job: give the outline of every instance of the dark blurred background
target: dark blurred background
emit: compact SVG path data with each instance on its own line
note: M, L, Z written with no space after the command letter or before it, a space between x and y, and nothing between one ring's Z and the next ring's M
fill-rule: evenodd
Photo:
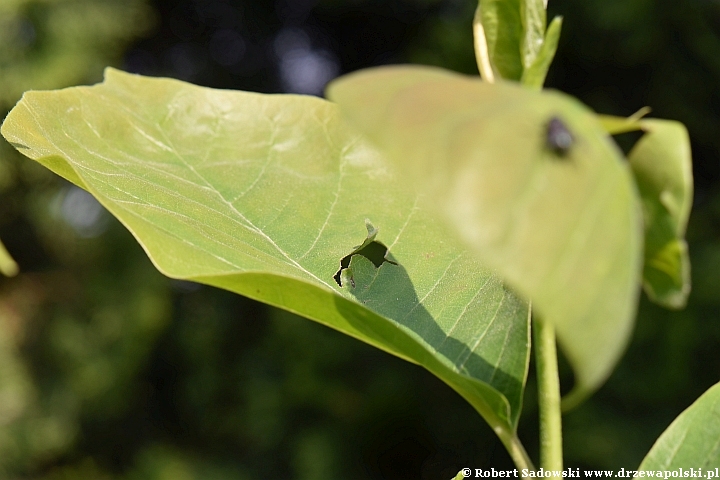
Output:
M266 479L449 479L461 468L511 468L511 460L482 419L454 392L423 370L314 323L219 290L166 279L156 272L134 239L87 194L18 155L3 141L0 145L0 237L20 265L21 273L13 278L0 277L0 479L156 479L161 480ZM583 468L634 468L671 420L720 377L720 0L550 0L550 15L565 15L564 31L547 85L572 94L600 112L626 116L648 104L656 117L678 119L688 126L692 139L696 186L695 205L688 234L693 265L693 290L687 310L672 313L642 301L633 342L615 374L591 400L564 418L566 465ZM169 76L211 87L316 94L336 75L373 65L410 62L439 65L466 73L476 73L471 34L474 0L0 0L0 109L7 112L25 90L54 88L100 81L106 64L144 75ZM537 418L532 373L519 435L537 459Z

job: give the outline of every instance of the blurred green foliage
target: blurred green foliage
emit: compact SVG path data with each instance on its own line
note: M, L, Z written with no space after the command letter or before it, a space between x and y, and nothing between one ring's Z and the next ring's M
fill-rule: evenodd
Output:
M63 219L59 208L48 208L74 193L67 186L25 160L3 141L0 145L0 233L20 261L24 273L12 280L0 280L0 475L4 478L40 470L53 464L74 448L82 434L82 423L88 416L117 417L123 413L136 389L135 375L142 370L156 338L170 320L170 301L166 281L145 266L141 252L126 252L133 245L127 241L103 242L98 239L82 238ZM153 25L152 11L144 1L73 1L3 0L0 4L0 108L7 111L26 89L62 87L98 79L104 65L121 57L128 42ZM108 223L99 212L96 224ZM124 290L117 286L125 276Z
M0 98L0 106L6 108L15 103L26 89L52 89L98 79L98 75L107 64L121 55L127 42L150 28L154 19L152 11L143 0L116 1L112 0L1 0L0 5Z
M0 236L22 269L17 278L0 278L0 477L12 479L270 479L451 478L461 467L511 467L511 462L488 427L457 395L426 372L313 323L218 290L170 281L158 274L129 234L85 195L0 143ZM627 115L648 104L656 117L678 119L689 127L693 145L697 194L688 232L693 268L693 289L687 310L670 312L642 301L634 342L608 385L564 420L566 461L571 467L634 468L669 422L714 382L720 371L720 162L720 2L657 0L551 0L549 16L565 15L558 54L548 77L549 86L569 92L603 113ZM343 71L396 60L439 65L476 74L470 25L475 4L474 0L235 1L154 1L155 13L141 0L0 0L0 108L7 110L26 89L60 87L99 80L104 66L129 58L149 59L150 72L185 78L177 66L177 52L195 52L202 60L193 80L210 86L272 90L279 84L272 49L274 37L282 28L306 29L312 41L333 52ZM202 56L214 31L235 27L245 41L245 63L261 65L234 73ZM538 427L531 377L520 435L534 455ZM240 27L222 23L231 15L199 16L217 6L233 6Z

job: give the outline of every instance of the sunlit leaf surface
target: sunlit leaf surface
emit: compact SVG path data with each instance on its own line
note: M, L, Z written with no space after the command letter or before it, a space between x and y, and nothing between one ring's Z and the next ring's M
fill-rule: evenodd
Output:
M528 359L528 308L435 221L400 184L382 157L342 121L335 104L313 97L259 94L208 89L173 80L135 76L109 69L104 84L56 91L27 93L5 121L1 132L18 150L90 192L132 232L158 268L168 276L215 285L308 317L427 368L454 388L478 410L505 441L513 437L520 409ZM341 271L341 261L365 244L389 250L377 266L360 253L350 256Z
M642 225L638 196L626 161L601 127L594 114L576 100L556 92L538 92L504 83L492 84L435 68L406 66L369 69L336 80L328 90L329 97L340 104L344 114L375 141L407 177L411 177L454 232L472 248L480 260L494 268L523 295L532 300L537 312L555 325L563 348L576 373L575 402L600 385L607 377L623 351L631 331L637 301L642 260Z

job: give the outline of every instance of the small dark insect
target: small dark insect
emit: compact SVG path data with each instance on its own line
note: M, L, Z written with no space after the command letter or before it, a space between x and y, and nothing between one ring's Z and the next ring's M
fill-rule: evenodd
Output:
M574 142L574 137L563 122L557 117L552 117L548 123L546 129L546 146L557 155L563 157L568 153Z

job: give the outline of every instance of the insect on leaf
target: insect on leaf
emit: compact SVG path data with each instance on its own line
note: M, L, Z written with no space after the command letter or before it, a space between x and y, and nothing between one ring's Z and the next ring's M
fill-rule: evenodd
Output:
M575 402L598 387L608 376L626 345L633 323L640 283L642 231L639 201L627 163L590 110L574 99L556 92L539 92L506 83L492 84L436 68L403 66L369 69L337 79L328 89L329 98L339 103L345 115L362 130L394 161L407 179L413 182L450 227L449 231L470 246L480 260L497 271L513 288L532 301L536 313L554 324L562 347L576 373ZM561 135L547 132L553 118L562 119ZM572 143L559 143L565 131L572 132ZM561 162L555 150L566 154Z
M570 150L575 140L573 136L561 119L557 117L552 117L548 123L546 134L546 144L549 149L561 156L565 156Z

